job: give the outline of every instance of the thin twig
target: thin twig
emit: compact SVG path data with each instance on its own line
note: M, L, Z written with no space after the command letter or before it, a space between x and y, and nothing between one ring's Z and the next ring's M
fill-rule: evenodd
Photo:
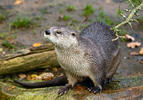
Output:
M126 19L126 20L115 26L113 29L117 29L121 26L128 23L133 20L134 19L132 19L136 12L142 8L143 6L143 1L140 5L133 9L129 15Z
M120 27L123 25L128 24L131 26L131 23L129 22L136 20L134 19L133 18L133 17L137 12L139 9L140 11L143 6L143 1L141 4L136 7L132 10L131 11L131 12L127 18L124 20L126 21L124 21L112 28L117 34L117 31L119 28ZM117 38L116 38L111 41L114 41L121 37L123 37L116 34Z

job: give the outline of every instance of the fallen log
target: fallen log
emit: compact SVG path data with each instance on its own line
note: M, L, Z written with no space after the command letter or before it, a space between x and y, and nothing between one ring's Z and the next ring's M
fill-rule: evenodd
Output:
M20 72L23 72L35 69L42 68L46 68L55 66L59 66L59 65L56 59L56 56L53 45L51 44L45 44L47 45L43 45L39 47L34 47L27 49L19 51L14 54L7 55L1 58L0 59L0 75L9 74Z

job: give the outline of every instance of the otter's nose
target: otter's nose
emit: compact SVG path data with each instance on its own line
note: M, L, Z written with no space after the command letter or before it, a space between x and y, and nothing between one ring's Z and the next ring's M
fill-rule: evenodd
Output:
M46 35L50 35L50 30L46 30L45 33Z

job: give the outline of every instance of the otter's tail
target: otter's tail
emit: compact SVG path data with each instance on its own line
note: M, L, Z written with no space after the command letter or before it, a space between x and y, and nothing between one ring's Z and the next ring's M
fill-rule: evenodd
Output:
M68 82L66 76L60 76L62 77L57 77L51 80L44 81L42 82L38 82L32 83L22 82L18 80L14 80L14 82L22 86L22 87L29 88L40 88L45 87L56 86L60 86L64 85Z

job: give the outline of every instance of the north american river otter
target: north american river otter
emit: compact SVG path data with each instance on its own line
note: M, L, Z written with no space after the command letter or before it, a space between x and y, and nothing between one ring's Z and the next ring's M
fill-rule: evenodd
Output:
M108 81L112 78L116 71L120 62L120 51L118 47L118 41L113 41L111 40L116 38L114 31L111 30L109 26L103 23L95 22L87 27L87 28L83 29L80 34L70 29L61 27L52 27L48 30L45 31L44 37L48 39L55 47L55 49L58 61L62 68L64 69L68 82L65 86L60 89L59 88L58 94L61 95L67 92L70 88L74 87L77 82L82 81L86 78L87 78L91 79L94 85L94 86L89 89L90 92L96 93L100 92L102 90L102 86ZM17 82L20 84L25 87L32 86L42 87L46 84L48 84L49 83L42 84L42 82L37 84L38 85L32 85L37 83L25 83ZM63 78L61 78L61 80L66 80ZM62 82L62 81L58 80L57 82ZM64 81L63 81L64 84L66 82ZM49 86L51 85L46 85Z

